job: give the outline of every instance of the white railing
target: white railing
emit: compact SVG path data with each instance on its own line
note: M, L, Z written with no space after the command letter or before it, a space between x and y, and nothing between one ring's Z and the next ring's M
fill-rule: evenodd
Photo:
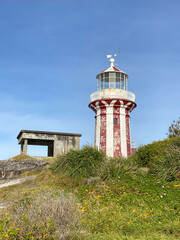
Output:
M109 99L116 98L125 99L135 102L135 94L131 92L125 90L119 89L106 89L102 90L95 92L90 95L90 98L91 102L92 102L99 99Z

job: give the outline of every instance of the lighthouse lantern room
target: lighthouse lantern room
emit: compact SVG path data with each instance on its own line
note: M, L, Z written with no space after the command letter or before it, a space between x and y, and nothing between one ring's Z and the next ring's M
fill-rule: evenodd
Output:
M128 75L124 72L118 68L114 67L114 59L111 54L106 56L110 59L110 67L100 73L96 76L98 85L98 90L90 95L90 102L89 106L95 113L95 144L98 148L103 150L107 154L105 155L113 157L116 156L121 156L126 157L131 154L130 126L130 112L136 107L135 98L135 94L127 90L127 83Z

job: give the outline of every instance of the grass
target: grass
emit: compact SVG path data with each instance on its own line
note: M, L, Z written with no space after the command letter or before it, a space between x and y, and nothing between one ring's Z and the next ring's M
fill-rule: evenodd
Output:
M65 190L65 192L74 196L80 209L77 212L77 216L81 211L81 218L79 219L78 234L76 231L76 238L72 237L68 239L125 239L129 240L132 239L178 239L180 226L179 227L180 220L178 215L179 211L179 207L178 203L180 195L180 186L179 181L174 181L170 182L159 180L147 173L141 175L127 174L119 178L109 179L85 186L77 184L79 182L74 182L72 178L68 178L58 174L55 174L48 170L44 170L42 173L38 174L36 178L27 182L22 183L21 185L13 186L7 188L1 189L0 199L6 201L9 199L14 199L20 202L24 199L32 199L43 192L45 197L47 192L56 193L60 190ZM8 230L12 226L18 226L10 221ZM17 239L15 238L2 238L5 239ZM10 210L6 210L7 214ZM52 239L48 237L44 239Z
M67 154L59 156L57 158L54 164L52 164L51 169L54 173L57 173L61 174L78 179L82 178L86 178L94 176L98 173L97 172L96 170L100 167L102 162L105 160L105 156L103 152L99 151L95 148L90 146L85 146L80 150L70 150Z
M21 179L23 177L34 175L36 176L35 179L29 180L20 184L14 185L0 189L0 202L14 202L14 200L19 199L26 197L30 197L30 198L34 195L39 193L45 190L56 191L60 189L70 189L76 186L78 184L70 178L69 178L62 175L53 174L49 169L46 169L41 172L32 171L26 172L21 175Z
M53 157L36 157L28 155L24 153L20 153L22 154L19 154L10 158L9 160L20 160L31 159L35 159L49 162L50 163L55 163L53 162L57 159Z
M80 187L77 191L77 195L78 195L82 205L82 212L84 213L82 223L83 227L89 229L89 232L84 239L155 239L159 236L163 239L177 239L179 236L180 222L178 216L179 209L178 208L179 191L177 182L173 182L169 183L161 181L158 181L147 175L145 176L127 176L125 177L121 177L120 179L108 180L104 182L86 187Z
M0 193L0 202L6 202L12 198L15 204L4 212L10 216L2 218L0 233L0 239L19 239L9 235L5 238L2 238L10 231L12 227L19 228L17 223L12 219L17 218L17 213L11 211L23 201L31 201L25 210L25 216L28 217L33 211L33 205L38 205L37 197L40 197L42 203L42 197L48 197L48 206L44 202L45 209L52 205L59 192L63 192L68 198L69 204L76 202L76 207L72 214L76 220L72 223L68 233L63 235L65 239L74 239L97 240L101 239L106 240L110 239L125 240L139 239L158 240L169 240L180 239L180 223L179 212L180 184L178 172L180 160L179 145L166 147L164 154L155 155L156 162L153 157L145 166L150 170L146 172L138 170L143 166L138 166L138 153L127 159L119 158L110 158L106 159L102 153L91 147L86 147L81 151L73 151L66 155L57 158L57 161L51 165L50 169L45 169L41 173L31 172L36 178L18 185L2 189ZM55 232L49 235L44 229L40 239L63 239L62 236L55 235L59 224L52 218L53 227ZM37 239L33 234L27 235L32 230L28 224L23 221L21 224L24 234L22 239ZM87 178L93 176L99 176L101 180L88 185L84 186L83 181ZM143 155L140 156L142 160L147 157L146 152L143 148ZM48 224L42 215L44 225L48 229ZM39 223L39 216L35 215L36 222ZM34 228L42 227L43 225L36 224ZM152 147L148 145L148 151ZM29 171L26 176L31 174ZM98 156L98 162L95 161ZM173 173L173 177L169 178ZM56 212L60 211L57 208Z
M34 159L32 157L24 153L20 153L22 154L19 154L10 158L10 160L21 160L30 159Z
M47 192L42 192L36 195L32 198L24 198L19 201L17 201L7 214L2 215L2 218L0 222L0 238L3 239L54 239L72 239L76 234L78 230L80 215L80 211L78 211L78 205L76 204L76 200L71 194L66 194L62 191L54 192L49 191Z

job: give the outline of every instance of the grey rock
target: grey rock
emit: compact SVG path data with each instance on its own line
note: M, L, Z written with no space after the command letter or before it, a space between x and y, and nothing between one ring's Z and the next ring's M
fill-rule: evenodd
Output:
M17 178L19 177L21 173L28 171L36 170L37 171L41 171L41 170L49 165L49 162L38 160L33 159L17 160L9 159L11 160L4 160L0 161L0 180L8 179L12 179Z
M84 182L84 186L91 184L93 184L93 183L101 180L101 178L99 177L93 177L86 179L86 181Z

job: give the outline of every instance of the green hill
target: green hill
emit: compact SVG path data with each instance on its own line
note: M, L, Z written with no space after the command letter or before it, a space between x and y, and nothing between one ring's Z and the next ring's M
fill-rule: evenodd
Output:
M106 158L103 153L90 146L85 146L81 151L71 151L65 155L57 157L50 167L40 173L34 172L25 173L22 177L29 175L36 175L36 178L20 184L1 189L0 194L0 201L5 204L9 204L9 207L1 211L0 230L0 239L45 239L49 240L58 239L106 239L138 239L142 240L147 239L168 240L180 238L179 204L180 194L180 138L173 138L160 141L138 148L135 154L126 159L122 158Z

